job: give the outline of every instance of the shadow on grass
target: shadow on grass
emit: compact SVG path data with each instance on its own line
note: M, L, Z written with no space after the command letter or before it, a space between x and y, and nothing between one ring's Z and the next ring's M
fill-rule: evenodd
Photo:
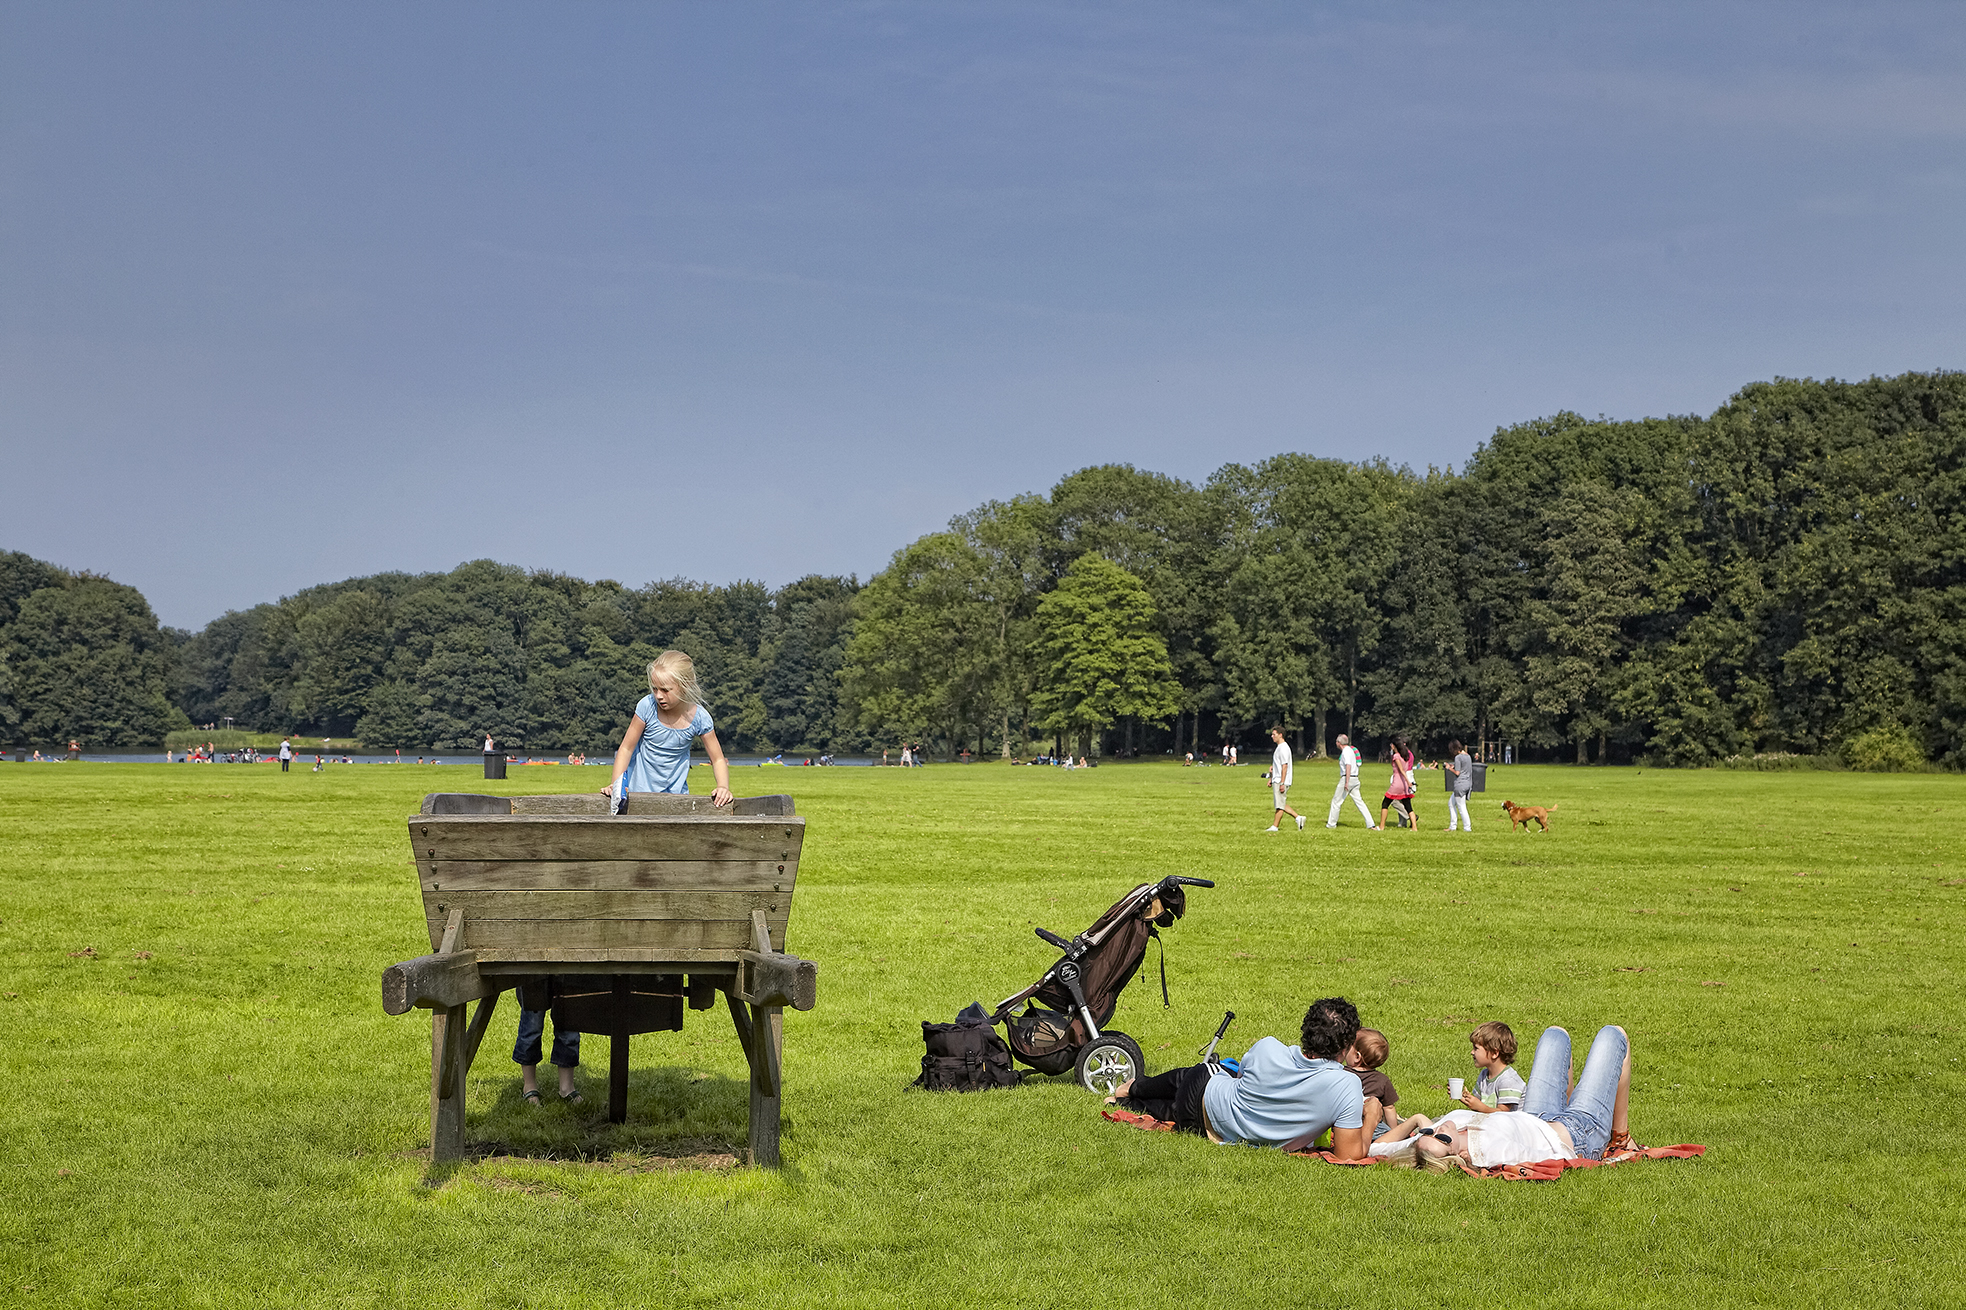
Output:
M440 1188L465 1165L496 1159L596 1164L620 1172L722 1170L740 1167L746 1158L749 1120L749 1080L679 1067L634 1068L629 1075L626 1122L617 1125L608 1121L606 1074L576 1070L576 1085L583 1099L577 1103L563 1102L557 1094L556 1070L541 1068L542 1100L536 1104L526 1101L516 1071L510 1077L473 1079L474 1104L467 1109L466 1160L431 1164L425 1175L425 1185ZM498 1088L496 1100L485 1106L485 1095L493 1084Z

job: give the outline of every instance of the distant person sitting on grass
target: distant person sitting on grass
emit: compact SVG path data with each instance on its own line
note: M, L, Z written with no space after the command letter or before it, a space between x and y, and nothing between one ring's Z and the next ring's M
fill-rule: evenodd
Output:
M1599 1030L1573 1088L1570 1082L1572 1054L1570 1034L1560 1026L1546 1029L1539 1040L1520 1114L1482 1115L1472 1110L1458 1110L1431 1122L1426 1115L1415 1115L1371 1147L1373 1155L1394 1154L1406 1138L1414 1138L1414 1165L1439 1172L1451 1171L1456 1159L1476 1169L1557 1159L1603 1160L1606 1156L1643 1149L1629 1135L1630 1043L1624 1028L1613 1025Z
M1471 1059L1481 1073L1472 1089L1465 1091L1460 1100L1465 1108L1483 1114L1517 1110L1523 1102L1525 1087L1524 1079L1512 1066L1517 1054L1517 1042L1510 1027L1499 1021L1489 1021L1469 1034Z
M1314 1001L1305 1014L1298 1047L1288 1047L1272 1036L1259 1039L1242 1058L1240 1078L1207 1063L1123 1082L1107 1099L1221 1143L1303 1149L1331 1130L1334 1155L1347 1161L1366 1157L1369 1140L1364 1122L1364 1097L1359 1080L1339 1062L1351 1049L1360 1029L1357 1011L1349 1001L1335 996Z
M1389 1041L1377 1030L1360 1028L1344 1065L1358 1077L1365 1100L1364 1104L1366 1123L1373 1141L1399 1124L1402 1120L1395 1108L1399 1095L1390 1078L1379 1069L1389 1057Z

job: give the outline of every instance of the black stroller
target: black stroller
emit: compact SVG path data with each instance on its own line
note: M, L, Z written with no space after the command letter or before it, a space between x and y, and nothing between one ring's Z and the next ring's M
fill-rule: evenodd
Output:
M1080 1086L1105 1096L1119 1084L1144 1073L1144 1058L1138 1045L1127 1034L1101 1028L1111 1017L1120 994L1143 962L1147 940L1185 914L1185 886L1214 887L1211 880L1174 876L1135 888L1105 912L1089 929L1069 941L1040 927L1036 935L1065 953L1036 983L1000 1003L989 1021L1006 1025L1006 1042L1017 1059L1042 1074L1055 1075L1074 1069ZM1012 1008L1029 1000L1030 1004L1019 1014L1011 1015ZM1164 956L1162 971L1163 999L1167 1003Z

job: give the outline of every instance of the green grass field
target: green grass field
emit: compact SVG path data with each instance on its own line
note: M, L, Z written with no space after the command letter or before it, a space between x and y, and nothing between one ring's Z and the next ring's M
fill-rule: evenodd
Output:
M1922 1305L1961 1303L1961 934L1966 925L1966 778L1497 768L1471 837L1449 836L1433 790L1417 834L1321 829L1331 768L1302 768L1312 830L1270 835L1259 768L1188 770L1158 763L1075 772L997 767L736 771L739 794L791 790L810 825L788 947L821 963L819 1009L787 1016L785 1170L728 1167L746 1129L742 1057L723 1012L689 1013L685 1032L636 1038L629 1124L605 1124L606 1040L588 1039L584 1107L521 1104L509 997L471 1074L469 1135L501 1150L445 1172L428 1163L428 1016L381 1013L379 970L428 949L403 822L426 790L535 791L593 786L601 770L535 769L498 784L461 769L360 766L283 775L266 766L0 765L0 1008L8 1105L1 1119L0 1299L9 1304L330 1305L1195 1305ZM1166 936L1173 1009L1162 1010L1153 968L1124 995L1113 1024L1138 1038L1156 1069L1189 1062L1226 1007L1238 1011L1229 1046L1294 1032L1309 998L1343 993L1389 1038L1402 1109L1443 1109L1446 1077L1468 1073L1466 1031L1501 1017L1530 1045L1543 1025L1626 1024L1635 1042L1633 1132L1644 1143L1704 1142L1704 1160L1636 1163L1538 1185L1347 1168L1112 1126L1064 1079L966 1097L912 1092L920 1021L1019 990L1052 959L1030 926L1076 933L1131 885L1175 871L1219 879ZM1511 834L1499 816L1501 797L1562 805L1549 836Z

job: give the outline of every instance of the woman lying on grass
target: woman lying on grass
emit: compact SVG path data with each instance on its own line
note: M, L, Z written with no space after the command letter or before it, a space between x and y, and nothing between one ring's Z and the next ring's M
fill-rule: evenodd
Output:
M1369 1138L1363 1119L1364 1098L1359 1078L1340 1063L1360 1029L1357 1011L1347 999L1337 997L1315 1000L1304 1017L1298 1048L1287 1047L1274 1037L1261 1037L1240 1061L1240 1078L1206 1063L1122 1083L1107 1100L1174 1124L1177 1130L1205 1134L1212 1142L1300 1149L1331 1129L1334 1154L1349 1161L1364 1158Z
M1629 1039L1622 1027L1608 1026L1598 1031L1575 1085L1570 1084L1571 1038L1563 1027L1547 1028L1537 1042L1534 1061L1519 1114L1486 1114L1460 1109L1431 1122L1424 1114L1411 1117L1373 1143L1370 1154L1389 1157L1410 1150L1414 1165L1443 1173L1455 1167L1456 1158L1478 1169L1556 1159L1601 1159L1608 1153L1637 1149L1627 1132L1631 1067Z

